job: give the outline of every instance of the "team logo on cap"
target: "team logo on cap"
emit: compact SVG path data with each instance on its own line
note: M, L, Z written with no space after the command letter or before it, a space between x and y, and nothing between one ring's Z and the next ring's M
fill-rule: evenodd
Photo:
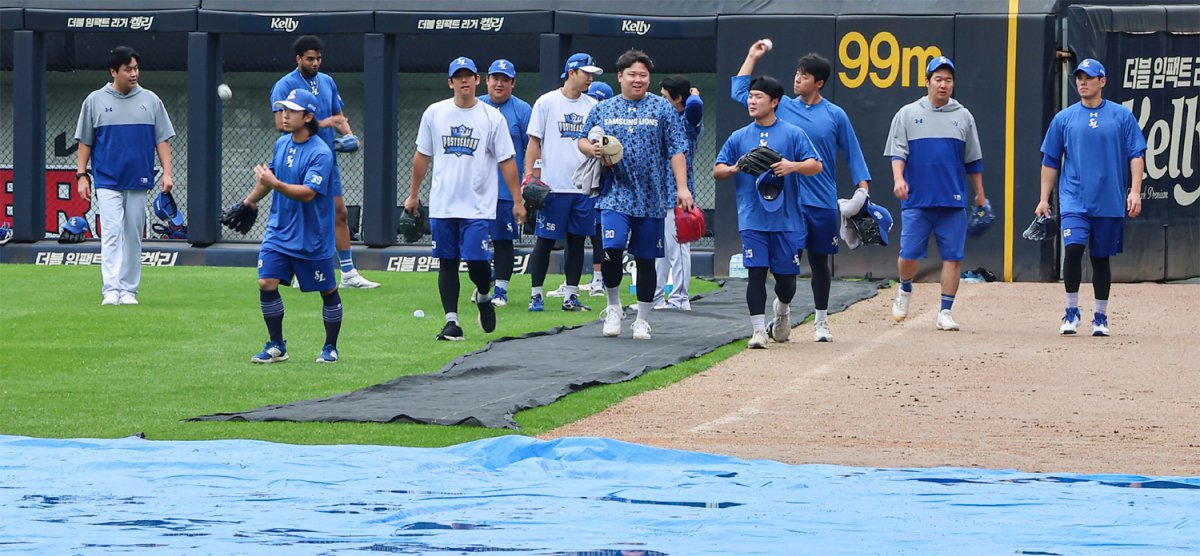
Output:
M472 136L473 129L462 125L450 128L450 135L442 135L442 141L445 154L452 154L456 156L473 156L479 144L479 139Z
M561 136L577 139L584 137L584 119L581 115L573 113L564 114L564 120L559 122L558 126Z

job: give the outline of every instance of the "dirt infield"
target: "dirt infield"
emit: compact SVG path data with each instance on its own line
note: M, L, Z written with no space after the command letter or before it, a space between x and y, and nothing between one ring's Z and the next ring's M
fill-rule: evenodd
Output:
M1118 284L1113 287L1110 321L1113 337L1091 337L1088 323L1093 306L1090 284L1082 286L1083 336L1057 335L1063 303L1062 284L962 284L954 311L962 332L936 332L937 284L917 284L909 321L896 325L889 316L893 289L829 318L837 340L830 344L811 343L811 324L797 327L789 344L771 344L767 350L746 350L704 372L669 387L639 395L594 416L550 432L544 438L579 435L600 436L657 446L790 462L876 467L977 467L1026 471L1200 476L1200 345L1195 328L1200 310L1200 285Z

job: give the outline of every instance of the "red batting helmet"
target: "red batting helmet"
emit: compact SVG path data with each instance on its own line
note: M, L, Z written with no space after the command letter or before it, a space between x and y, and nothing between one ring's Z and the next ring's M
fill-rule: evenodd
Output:
M706 228L704 216L700 208L694 206L689 210L685 211L680 207L675 207L676 240L680 243L688 243L697 240L704 236Z

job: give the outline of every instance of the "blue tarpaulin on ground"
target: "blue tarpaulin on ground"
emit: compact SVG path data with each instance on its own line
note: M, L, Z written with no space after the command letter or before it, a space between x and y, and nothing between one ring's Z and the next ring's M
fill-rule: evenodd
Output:
M646 554L1200 554L1200 478L1046 474L956 468L874 469L821 465L793 465L647 447L600 438L573 438L545 441L513 435L438 449L346 445L300 446L251 441L55 440L0 436L0 552L51 554L146 552L182 554L330 554L368 552L455 554L470 552L575 555L623 554L641 550Z

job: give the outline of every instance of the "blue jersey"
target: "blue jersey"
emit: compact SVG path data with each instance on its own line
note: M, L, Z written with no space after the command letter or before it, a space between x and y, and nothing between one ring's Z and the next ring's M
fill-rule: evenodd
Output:
M152 92L135 85L128 94L121 94L110 83L90 94L83 103L77 124L76 139L92 148L91 161L94 187L100 189L131 190L150 190L155 184L154 160L157 145L176 135L161 100Z
M263 250L277 251L296 258L314 260L333 257L334 251L334 200L329 193L333 164L333 153L324 142L311 138L303 143L295 143L290 133L276 140L272 162L268 165L282 183L306 186L316 191L316 197L307 203L286 197L277 191L273 192L268 224L262 243Z
M1102 100L1099 107L1089 108L1077 103L1059 112L1053 119L1047 131L1041 150L1044 155L1043 164L1055 168L1061 167L1059 182L1060 212L1064 214L1078 214L1097 217L1125 217L1127 190L1131 180L1129 161L1144 156L1147 145L1135 118L1129 109L1120 104Z
M515 96L510 96L509 100L499 105L493 103L488 95L478 96L479 100L498 109L507 122L508 131L513 143L515 154L514 158L517 167L518 179L523 178L525 151L528 144L528 137L527 132L532 110L530 104ZM501 171L498 180L498 200L513 201L512 196L507 186Z
M687 149L687 138L675 108L665 99L657 95L647 95L640 100L634 101L617 96L597 104L590 112L583 126L590 138L598 134L615 136L622 144L624 151L622 159L614 168L612 187L598 199L597 208L612 210L631 216L661 218L675 205L675 176L668 171L668 162L673 155L685 153Z
M279 111L283 109L275 106L275 102L287 99L288 93L295 89L302 89L311 91L317 98L317 110L314 115L317 120L323 120L333 115L342 113L343 103L334 80L331 76L318 72L314 78L310 79L306 78L296 69L282 77L274 86L271 93L270 103L273 111ZM333 127L320 127L317 136L332 150L334 145L335 133ZM280 132L286 134L289 132Z
M824 98L814 105L807 105L800 99L783 96L776 111L777 117L804 130L824 163L822 171L814 176L800 176L803 203L807 206L837 208L837 191L836 158L839 150L844 153L848 163L852 183L857 184L863 181L871 181L871 177L857 137L846 113L842 108ZM731 80L731 97L743 105L747 103L751 76L733 76Z
M966 208L968 202L966 174L982 173L982 154L974 119L970 112L953 98L943 107L934 107L926 96L902 107L893 118L884 154L894 160L906 160L904 175L909 187L909 198L902 202L902 209L940 207Z
M704 130L703 121L703 101L699 96L691 95L686 99L684 111L676 113L687 139L687 151L685 155L685 159L687 174L687 185L690 192L695 196L693 165L699 139L702 135ZM667 165L667 172L668 180L673 176L669 159Z
M735 177L739 231L750 230L771 232L800 231L804 230L799 173L786 175L783 202L778 212L768 212L762 205L756 185L756 177L744 172L738 172ZM740 157L759 146L767 146L777 151L787 160L800 161L820 158L804 131L778 118L775 123L766 127L753 123L732 133L717 156L716 163L735 166Z

